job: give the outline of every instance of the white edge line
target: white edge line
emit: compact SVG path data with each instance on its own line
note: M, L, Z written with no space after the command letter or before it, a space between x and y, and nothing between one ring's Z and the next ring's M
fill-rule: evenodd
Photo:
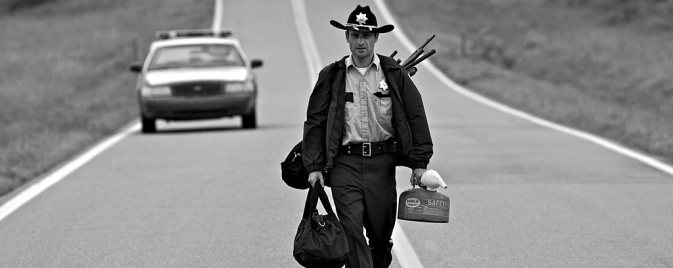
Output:
M63 179L68 175L73 172L110 147L130 135L131 133L139 131L141 125L137 122L129 126L121 129L119 132L104 140L84 153L53 172L38 182L23 191L5 203L0 208L0 221L1 221L16 210L36 196ZM223 8L223 0L215 0L214 15L212 27L213 30L219 30L221 27Z
M80 167L116 143L125 138L132 133L138 131L140 128L139 122L134 124L121 130L121 131L105 140L100 143L47 176L42 180L23 191L19 194L8 201L0 207L0 221L1 221L20 207L36 196L55 184ZM215 31L219 31L221 27L223 0L214 0L214 12L212 28Z
M456 92L485 105L534 123L584 139L621 154L639 161L656 169L673 176L673 166L667 164L652 157L628 148L608 140L583 131L578 130L555 123L512 108L477 94L459 85L447 77L436 67L429 61L425 61L420 63L425 67L442 82L448 87ZM394 25L398 25L382 0L373 0L384 17L388 22ZM396 36L406 48L410 52L414 51L416 48L403 32L399 28L393 32Z
M137 132L140 128L139 122L134 124L123 129L119 132L99 143L84 153L53 172L35 184L31 186L14 197L0 207L0 221L1 221L13 212L36 196L55 184L60 181L68 175L76 170L107 149L132 133Z
M322 64L319 58L319 54L312 35L311 32L306 13L306 9L303 0L292 0L292 4L295 15L295 22L299 33L302 46L304 49L304 54L311 78L311 82L315 83L318 75L316 72L322 68ZM415 268L423 268L422 264L418 258L414 250L404 232L399 224L396 224L393 231L393 240L395 244L393 251L401 267L406 268L412 267Z

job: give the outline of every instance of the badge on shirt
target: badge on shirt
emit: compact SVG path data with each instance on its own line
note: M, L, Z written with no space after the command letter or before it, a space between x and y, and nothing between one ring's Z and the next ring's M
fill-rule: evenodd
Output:
M385 81L386 80L381 80L383 81L379 82L379 88L385 93L387 93L388 86Z

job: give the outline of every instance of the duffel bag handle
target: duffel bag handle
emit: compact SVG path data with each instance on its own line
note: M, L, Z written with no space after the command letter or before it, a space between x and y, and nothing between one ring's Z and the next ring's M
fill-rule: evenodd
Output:
M316 181L313 188L309 188L309 192L308 192L303 215L303 219L308 219L312 211L317 208L317 203L319 199L329 216L330 215L336 216L332 209L331 204L327 195L323 187L320 183Z

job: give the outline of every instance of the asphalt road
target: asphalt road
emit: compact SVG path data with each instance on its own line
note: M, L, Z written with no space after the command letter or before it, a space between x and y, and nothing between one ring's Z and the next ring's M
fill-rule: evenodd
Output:
M251 58L262 58L266 64L259 71L259 129L240 130L238 118L203 122L159 124L159 132L153 135L131 134L16 210L0 221L0 267L298 267L291 256L293 237L301 215L305 193L285 186L280 179L279 163L291 147L301 139L302 123L312 81L291 1L224 1L223 27L232 27ZM456 93L422 67L414 79L423 94L436 151L429 167L442 174L450 188L442 191L451 197L451 224L437 224L397 221L423 267L673 267L673 209L673 177L638 161L579 138L506 114ZM321 63L326 64L348 53L343 33L329 25L330 18L342 21L359 2L347 1L310 0L303 3ZM376 49L384 55L398 49L403 57L409 54L393 34L383 34ZM409 170L400 168L397 179L399 192L409 188ZM379 14L373 1L361 1L370 6ZM392 267L404 266L396 257Z

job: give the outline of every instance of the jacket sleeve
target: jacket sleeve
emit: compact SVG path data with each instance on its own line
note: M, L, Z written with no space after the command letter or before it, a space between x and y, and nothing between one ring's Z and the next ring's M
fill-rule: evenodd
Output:
M417 88L406 71L402 70L400 78L401 90L401 95L405 112L412 135L413 141L413 162L411 163L411 168L427 168L429 161L433 154L433 145L425 111L421 95Z
M308 173L315 171L324 171L325 163L326 129L329 107L331 99L331 86L329 82L329 78L331 73L331 65L322 69L320 73L317 81L310 96L307 111L306 121L304 123L304 129L302 151L302 156L305 167Z

